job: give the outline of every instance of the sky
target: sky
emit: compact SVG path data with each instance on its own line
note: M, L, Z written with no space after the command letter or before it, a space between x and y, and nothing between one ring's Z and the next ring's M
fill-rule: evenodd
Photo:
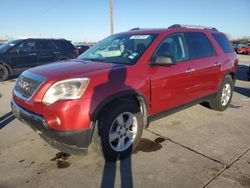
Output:
M98 41L110 35L109 4L109 0L43 0L39 1L33 0L0 0L0 38L36 37L63 38L73 41L87 41L91 42ZM232 37L234 39L245 36L250 36L250 0L158 0L113 0L114 29L114 33L125 31L135 27L148 28L166 28L173 24L188 24L212 26Z

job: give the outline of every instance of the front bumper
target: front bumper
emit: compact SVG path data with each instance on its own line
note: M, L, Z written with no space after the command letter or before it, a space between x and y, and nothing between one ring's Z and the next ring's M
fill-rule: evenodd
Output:
M11 105L13 113L16 117L18 119L28 125L34 130L39 133L40 136L52 146L58 150L73 154L85 154L91 141L92 134L93 130L92 128L78 130L70 131L58 131L50 128L44 117L42 115L36 114L25 109L21 107L12 100Z

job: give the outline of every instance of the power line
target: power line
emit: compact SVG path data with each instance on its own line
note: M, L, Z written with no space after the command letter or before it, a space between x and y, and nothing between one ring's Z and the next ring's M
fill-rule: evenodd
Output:
M30 22L34 22L39 19L43 16L50 12L56 8L63 3L64 0L59 0L58 2L44 11L42 12L34 18L34 17L28 21L27 20L28 25Z

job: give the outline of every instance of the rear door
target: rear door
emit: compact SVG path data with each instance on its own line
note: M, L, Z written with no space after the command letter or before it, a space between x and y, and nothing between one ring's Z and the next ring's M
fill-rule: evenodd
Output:
M43 65L49 63L51 63L57 61L57 54L58 50L56 46L49 40L37 40L35 43L36 47L36 51L38 59L38 63L39 65Z
M65 40L56 40L54 41L57 46L60 50L62 57L62 59L72 59L77 57L78 56L78 52L74 45L69 41Z
M157 56L172 56L176 60L176 64L160 66L158 65L151 66L149 69L150 73L151 87L151 109L153 114L166 110L173 107L179 106L190 101L193 97L194 91L194 76L193 74L194 68L189 58L189 52L187 46L185 37L183 33L176 33L168 36L162 41L156 50L151 60L154 61Z
M35 44L33 40L24 40L11 49L8 53L9 57L10 55L11 62L16 73L19 73L31 67L33 67L37 65L37 55L35 51Z
M207 96L213 93L217 85L218 78L221 64L219 58L216 54L215 50L205 33L199 32L186 32L185 35L190 56L190 60L192 64L193 70L192 77L193 75L193 93L195 98L199 98Z

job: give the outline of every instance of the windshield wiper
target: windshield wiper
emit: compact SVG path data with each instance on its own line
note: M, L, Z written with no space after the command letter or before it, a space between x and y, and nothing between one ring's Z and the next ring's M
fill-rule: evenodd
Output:
M84 58L80 60L87 60L97 62L105 62L106 64L107 61L103 59L87 58Z
M98 62L110 63L119 64L125 65L134 64L129 62L124 62L112 61L108 61L104 59L89 58L82 58L81 60L91 61Z

